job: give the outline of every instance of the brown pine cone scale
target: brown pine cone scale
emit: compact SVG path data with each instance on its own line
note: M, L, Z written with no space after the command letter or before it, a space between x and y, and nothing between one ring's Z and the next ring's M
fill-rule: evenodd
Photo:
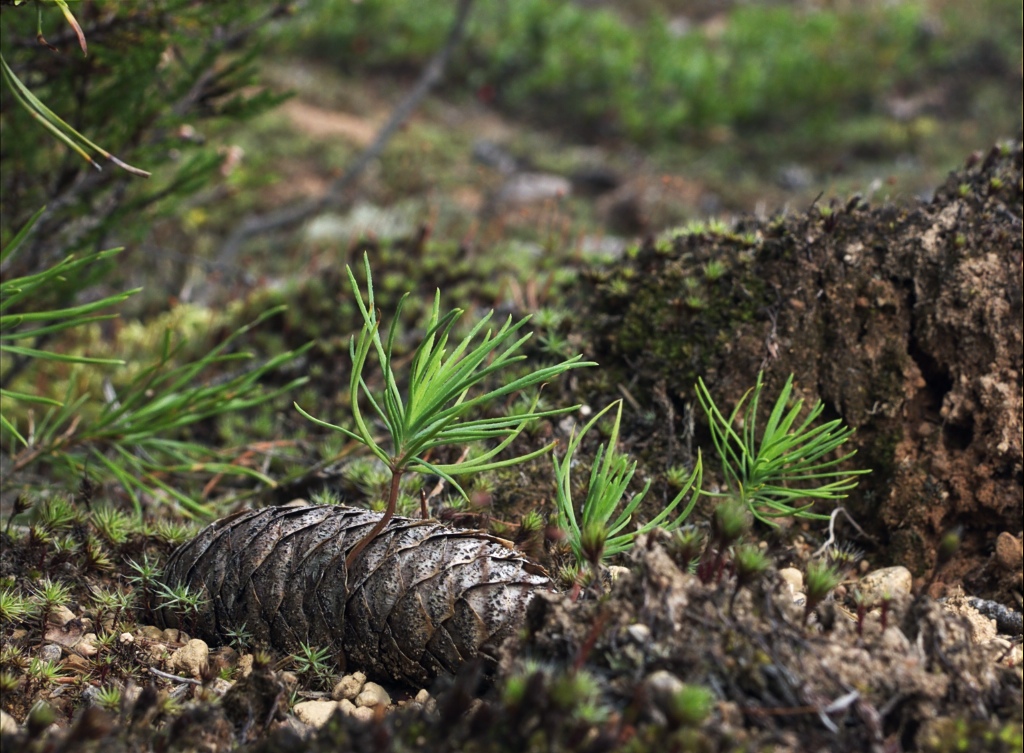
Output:
M518 628L532 594L551 585L545 571L513 548L512 543L481 531L448 528L436 522L395 517L357 557L350 572L346 571L345 557L380 519L380 513L338 506L286 506L239 513L215 522L171 555L163 579L170 586L185 584L202 591L205 601L198 615L181 615L166 607L157 616L165 627L176 627L214 644L224 642L231 630L243 629L260 645L295 654L301 644L330 648L344 670L363 670L375 676L420 686L442 674L454 674L465 661L479 657L492 664L500 644Z

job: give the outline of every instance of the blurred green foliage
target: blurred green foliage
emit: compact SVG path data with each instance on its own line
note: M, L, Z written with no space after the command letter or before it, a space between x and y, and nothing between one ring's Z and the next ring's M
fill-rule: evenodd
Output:
M1021 54L1022 5L1004 0L987 0L964 7L917 2L846 4L810 9L798 4L742 5L730 9L723 24L684 25L655 10L640 18L626 19L612 6L597 8L551 0L479 3L473 12L470 35L451 68L450 82L473 87L482 99L547 124L582 129L596 135L621 136L645 146L714 133L714 129L794 129L807 136L821 137L829 126L845 116L870 113L879 107L879 99L955 66L1017 70ZM412 69L419 66L442 44L452 4L406 0L322 0L310 3L296 24L283 28L278 42L284 51L331 60L350 71Z
M98 172L51 136L5 89L0 111L3 140L2 158L0 242L5 244L40 206L48 206L16 262L18 272L41 270L71 252L121 244L141 238L160 212L190 201L213 180L224 157L215 144L205 142L200 127L207 122L244 119L271 106L279 98L255 85L256 35L284 4L271 1L199 3L183 0L111 2L76 3L75 14L89 43L89 56L82 55L76 35L55 7L43 11L41 28L54 52L38 43L36 5L5 6L0 21L0 44L11 70L46 106L79 132L130 163L154 173L148 181L111 168Z

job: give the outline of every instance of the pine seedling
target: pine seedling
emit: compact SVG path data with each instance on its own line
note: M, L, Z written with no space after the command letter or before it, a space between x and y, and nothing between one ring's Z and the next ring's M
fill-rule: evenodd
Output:
M83 543L81 549L82 565L84 570L88 571L93 570L104 571L108 572L114 570L114 563L106 549L96 536L88 535Z
M111 623L116 626L122 615L130 609L135 599L135 592L125 590L119 586L112 588L108 588L101 586L95 586L92 591L92 600L95 607L96 616L95 622L102 625L109 614Z
M14 644L5 642L0 649L0 667L12 667L23 670L28 666L28 660L26 657L24 648Z
M52 534L60 533L68 530L75 524L81 521L81 517L70 501L62 497L53 497L40 503L36 508L36 519L35 524Z
M101 537L113 546L120 546L126 542L130 533L136 528L133 520L123 513L111 507L104 506L94 509L90 517L92 524Z
M580 567L589 564L595 573L601 562L629 549L637 536L658 528L673 531L680 527L692 511L700 494L702 467L699 455L694 468L678 493L653 519L634 530L628 530L634 514L645 497L651 485L650 481L620 509L638 464L617 450L622 414L622 401L617 401L608 405L589 420L577 435L574 429L562 458L553 457L556 486L556 503L558 526L564 531L576 562ZM607 443L599 446L592 467L586 494L578 515L572 496L571 471L575 454L583 438L611 408L617 409ZM676 511L688 496L686 504Z
M810 615L825 598L838 586L842 579L841 575L832 564L822 560L813 560L807 563L805 574L805 608L802 622L806 625Z
M399 302L385 340L381 335L368 256L364 254L367 298L365 302L352 268L345 267L364 323L359 334L350 340L352 367L349 388L354 425L353 430L318 419L296 405L298 412L315 423L363 444L386 465L391 475L384 515L345 558L349 568L361 552L386 527L396 512L402 476L411 472L437 474L463 495L467 495L455 478L525 462L552 450L553 444L512 458L495 459L535 420L570 412L578 406L538 411L536 395L530 408L513 415L473 418L473 412L496 401L534 388L575 368L592 365L579 356L508 379L492 389L482 388L486 381L510 373L510 367L526 358L518 352L531 335L521 333L530 317L513 322L511 317L496 331L488 327L492 314L484 315L453 348L448 341L463 312L460 308L441 313L439 289L435 294L432 310L426 325L426 334L414 352L405 389L400 388L394 354L405 296ZM484 453L453 463L436 463L427 459L434 449L448 445L493 441L499 442ZM376 358L384 377L384 389L375 395L363 375L372 353ZM391 440L382 445L369 417L363 414L361 405L365 400Z
M722 465L722 472L729 490L725 493L707 493L716 496L734 496L741 500L758 520L775 527L772 517L793 517L824 519L828 517L810 511L815 501L841 499L858 484L858 476L869 470L843 471L837 467L856 453L851 452L837 458L829 456L848 441L854 431L837 419L818 426L813 425L825 408L820 399L801 422L797 424L804 402L799 399L789 408L793 387L793 375L788 378L762 431L758 433L758 409L763 388L763 372L758 375L755 387L744 395L727 419L716 405L702 379L698 379L697 396L708 418L713 442Z
M59 679L65 676L61 670L61 666L51 660L42 660L38 658L32 658L27 671L26 682L26 695L30 695L29 691L33 682L38 687L46 686L55 682Z
M195 535L196 529L194 525L186 522L162 518L154 522L151 526L147 526L147 534L165 543L174 549L189 540Z

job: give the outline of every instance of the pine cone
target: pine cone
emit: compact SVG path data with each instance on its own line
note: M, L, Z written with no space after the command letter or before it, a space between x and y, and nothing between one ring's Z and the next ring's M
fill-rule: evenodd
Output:
M500 644L518 628L533 592L551 585L545 571L512 548L512 543L480 531L447 528L435 522L395 517L357 557L350 572L346 572L345 556L381 518L379 513L339 506L283 506L236 514L211 524L171 555L163 579L172 586L184 583L202 590L206 601L199 616L182 618L166 607L157 615L166 627L177 627L215 644L223 641L229 630L243 627L257 642L287 653L296 653L300 643L332 649L343 669L358 670L420 686L441 674L454 674L462 663L478 656L493 663Z

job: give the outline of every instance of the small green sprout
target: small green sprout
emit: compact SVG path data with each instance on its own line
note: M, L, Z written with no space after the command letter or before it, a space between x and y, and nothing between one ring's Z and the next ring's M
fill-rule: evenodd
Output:
M745 507L733 500L728 500L714 508L711 521L712 538L718 548L723 551L741 538L750 529L750 520Z
M823 560L812 560L807 564L805 572L805 607L803 621L806 625L810 615L825 598L838 586L842 579L841 575L833 565Z
M740 501L728 498L714 509L711 518L711 533L709 545L697 567L696 573L703 583L720 582L725 572L726 555L730 547L741 539L751 526L750 515L745 505Z
M712 282L717 280L724 276L727 271L727 267L722 261L716 260L709 260L704 266L704 274L707 280Z
M30 599L22 595L11 587L4 586L0 591L0 626L18 623L31 617L39 607Z
M162 601L162 608L176 612L186 618L198 615L207 601L206 597L201 589L195 589L186 584L179 584L174 586L158 583L155 588Z
M42 660L38 658L32 658L29 665L27 672L28 677L38 685L48 685L65 676L57 663L49 660Z
M671 531L681 526L695 505L700 493L702 467L699 455L693 470L674 499L650 521L634 530L626 530L652 483L647 482L641 491L633 496L622 510L618 510L636 470L637 463L616 450L622 415L622 400L608 405L589 420L578 434L573 430L563 458L553 457L556 485L556 502L558 525L565 533L577 564L581 567L589 563L595 572L599 563L629 549L637 536L659 527ZM578 518L572 495L571 470L574 456L583 438L612 407L617 409L607 444L599 447L592 467L586 495ZM679 513L673 514L688 494L689 500Z
M229 645L239 651L243 651L251 645L253 637L251 633L247 630L247 626L244 621L241 625L227 628L224 633Z
M770 561L766 554L754 543L741 543L735 549L733 555L733 568L736 581L734 590L729 602L729 612L732 614L736 598L741 588L748 587L767 571L770 565Z
M134 574L126 576L128 581L134 589L142 593L142 607L148 611L153 607L153 598L156 594L159 587L162 570L154 559L147 554L143 554L140 562L127 558L127 564Z
M105 710L112 712L116 712L120 709L122 698L122 693L120 689L112 685L108 685L101 688L96 692L95 699L96 705Z
M102 537L111 545L118 546L126 542L130 533L136 528L133 520L123 513L113 508L104 506L94 509L91 514L91 522Z
M36 587L35 592L36 599L42 610L47 614L57 608L65 605L70 601L71 595L71 591L70 587L62 583L51 580L49 577L44 577Z
M180 546L196 535L196 526L188 522L161 518L151 526L146 525L146 535L151 536L163 542L172 548Z
M673 695L670 710L670 717L672 722L681 727L696 727L701 725L710 714L715 700L713 692L705 686L684 684L682 688Z
M689 469L682 465L678 465L668 468L665 472L665 481L671 488L676 489L682 488L686 483L690 475Z
M320 686L329 686L332 676L333 663L330 658L330 652L328 648L319 648L304 642L299 644L299 651L291 657L293 667L298 675L311 681Z
M69 501L62 497L55 497L42 501L36 508L36 524L50 533L56 533L65 531L80 520L80 515Z
M99 539L93 535L88 535L82 545L81 549L82 565L85 570L112 571L114 568L114 563L109 553Z
M0 673L0 694L6 695L15 691L19 683L19 678L15 673L4 671Z
M347 555L348 567L396 513L402 476L410 472L439 475L465 496L455 477L505 467L533 459L551 450L554 444L518 456L495 460L533 420L569 412L576 407L523 411L514 416L471 417L478 408L540 385L572 369L590 365L579 356L525 373L477 394L470 394L490 379L499 376L526 357L518 352L531 335L520 333L530 317L513 322L511 316L496 332L488 328L490 313L481 318L454 348L449 349L449 337L464 311L457 309L441 314L440 291L436 292L425 335L413 355L405 389L400 390L393 352L405 296L400 301L385 340L381 335L368 256L364 254L367 295L365 302L351 267L345 267L363 320L362 331L349 342L352 365L349 388L354 430L315 418L296 404L296 410L314 423L363 444L386 465L391 475L384 516ZM484 442L498 440L494 448L466 460L439 464L427 459L433 449L446 445ZM384 391L374 396L363 374L372 351L384 376ZM365 399L391 440L383 446L371 421L363 415L360 404Z
M760 435L758 431L758 408L763 387L763 373L759 373L755 387L744 395L727 419L716 406L703 380L698 379L697 392L699 400L709 420L712 439L721 462L723 475L729 488L729 493L708 493L714 496L735 496L745 504L757 519L771 526L777 525L770 519L785 516L824 519L828 516L809 512L815 501L841 499L857 485L859 476L870 470L841 471L838 466L853 456L855 451L834 459L827 457L848 441L854 431L837 419L815 427L814 423L825 408L819 400L800 424L796 423L803 406L802 399L788 408L793 390L793 375L788 378ZM742 425L734 429L741 414Z
M704 550L705 540L703 533L695 526L689 525L676 531L671 541L672 550L678 562L681 562L687 571L693 573L696 569Z
M92 590L92 601L95 607L96 617L95 621L102 625L109 614L112 624L116 624L122 615L132 607L135 599L135 592L124 590L119 586L111 588L96 585Z

